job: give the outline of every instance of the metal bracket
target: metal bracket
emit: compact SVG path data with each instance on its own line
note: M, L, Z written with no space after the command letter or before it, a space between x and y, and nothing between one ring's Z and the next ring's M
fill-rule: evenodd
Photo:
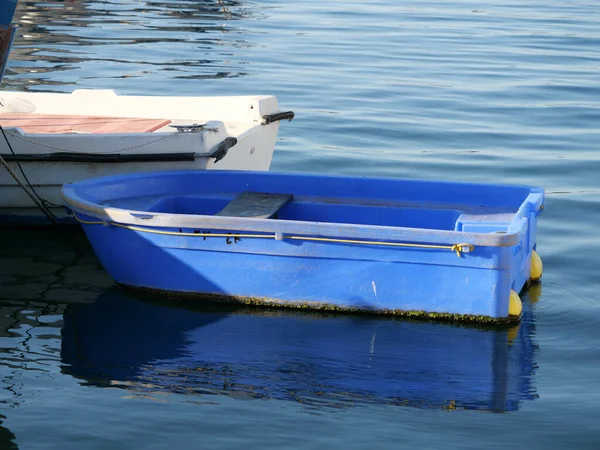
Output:
M175 128L178 132L182 133L189 132L194 133L198 133L206 131L211 132L218 132L218 128L207 128L206 124L196 124L174 125L169 125L170 127Z

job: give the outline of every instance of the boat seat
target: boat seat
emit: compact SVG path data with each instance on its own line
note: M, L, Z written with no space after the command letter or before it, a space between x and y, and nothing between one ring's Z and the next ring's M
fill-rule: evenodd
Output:
M275 217L277 213L281 208L292 200L293 194L277 194L248 191L244 191L238 195L221 210L214 215L220 216L233 217L260 218L266 219Z
M142 133L155 131L172 122L167 119L154 119L74 115L18 113L5 113L0 115L0 125L5 128L21 128L25 133L34 134L74 133L97 134L120 133Z

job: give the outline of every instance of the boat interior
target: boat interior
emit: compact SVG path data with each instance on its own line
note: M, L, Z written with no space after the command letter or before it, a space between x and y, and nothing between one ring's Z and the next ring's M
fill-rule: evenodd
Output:
M117 208L129 213L198 216L217 216L305 222L379 226L486 233L506 232L515 219L543 201L543 193L526 186L494 185L397 179L376 179L365 177L324 176L308 173L290 174L273 172L207 171L174 171L111 177L74 184L71 189L80 200L105 208Z
M238 194L226 193L211 193L187 195L173 195L126 198L105 202L106 206L156 213L254 218L332 223L401 227L440 230L472 232L499 232L506 231L513 219L518 208L508 209L504 207L478 207L471 205L432 204L424 206L411 205L410 202L396 203L385 203L367 199L346 199L326 197L245 191Z

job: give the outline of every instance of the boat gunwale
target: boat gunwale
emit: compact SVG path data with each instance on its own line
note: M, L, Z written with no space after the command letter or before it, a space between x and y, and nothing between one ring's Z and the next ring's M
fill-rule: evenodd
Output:
M13 113L32 114L91 116L122 118L169 119L173 121L196 123L218 120L224 123L228 131L230 125L243 125L249 130L258 125L266 127L271 125L279 127L280 121L263 124L264 115L282 112L274 95L269 94L247 95L151 95L127 94L123 95L112 89L93 89L83 88L67 92L29 92L10 90L2 91L0 97L5 106L0 109L0 115ZM17 100L29 102L35 109L26 111L6 109ZM240 113L231 114L232 109ZM101 97L101 103L97 102ZM247 111L253 111L250 115Z
M527 229L528 222L524 216L529 204L536 211L540 210L544 201L543 189L531 186L505 185L509 187L525 188L530 192L518 209L508 230L504 233L482 233L390 226L304 221L278 219L234 218L210 215L165 213L113 207L89 200L78 194L79 186L91 186L100 179L92 179L74 183L64 184L61 195L65 205L69 209L100 220L108 225L112 222L120 224L147 228L196 229L211 229L215 230L294 234L335 238L370 239L436 244L470 244L474 246L495 247L508 247L518 245ZM448 184L477 187L484 185L475 183L425 181L432 184ZM132 177L118 174L117 176L102 177L102 181L115 181ZM175 176L179 173L189 173L189 171L171 171L160 173L170 176ZM134 175L135 178L153 176L152 172ZM316 174L294 173L294 176L308 176ZM346 176L326 175L331 178L349 178ZM386 179L362 176L357 178L368 179ZM387 180L404 181L399 178L388 178ZM244 171L235 171L239 177Z

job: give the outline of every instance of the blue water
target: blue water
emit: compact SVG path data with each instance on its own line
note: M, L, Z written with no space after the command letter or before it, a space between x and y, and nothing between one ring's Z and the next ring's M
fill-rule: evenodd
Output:
M5 90L70 91L78 87L114 89L124 94L222 95L241 94L275 94L281 107L296 112L296 120L282 124L271 170L534 184L547 188L547 204L539 223L538 248L544 262L544 280L523 296L526 313L519 328L483 329L360 317L314 315L172 303L119 291L98 264L82 236L29 231L3 231L0 235L0 449L243 448L600 448L600 296L599 292L600 244L600 151L600 5L591 1L500 1L489 4L465 0L431 1L234 1L150 0L37 2L21 0L17 15L20 28L2 86Z

